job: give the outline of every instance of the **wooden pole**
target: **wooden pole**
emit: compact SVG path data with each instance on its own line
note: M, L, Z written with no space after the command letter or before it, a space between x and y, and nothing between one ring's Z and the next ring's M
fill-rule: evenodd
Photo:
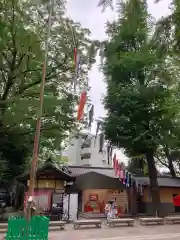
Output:
M29 189L28 194L28 200L30 196L33 196L34 190L35 181L36 173L36 168L38 160L38 156L39 144L41 129L41 118L43 114L44 94L44 89L46 77L46 71L48 54L48 50L49 40L51 28L52 19L53 5L53 0L51 0L49 4L49 15L48 22L47 37L45 43L45 47L44 60L42 72L42 79L40 87L40 101L39 112L37 118L36 127L36 131L34 141L34 145L32 163L30 173ZM31 216L31 210L29 207L27 210L27 219L30 220Z

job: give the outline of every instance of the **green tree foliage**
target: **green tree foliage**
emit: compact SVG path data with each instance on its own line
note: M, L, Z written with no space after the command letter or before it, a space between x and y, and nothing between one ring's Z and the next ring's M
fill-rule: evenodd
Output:
M109 6L113 11L113 0L99 0L98 4L99 5L97 6L102 8L102 11L105 11Z
M172 10L170 14L160 19L157 23L157 27L155 36L157 41L158 38L161 40L161 47L162 45L162 40L164 40L164 46L169 47L170 53L168 57L175 58L176 65L172 64L172 70L171 75L178 75L173 78L176 79L179 77L179 59L180 37L180 32L179 28L180 20L180 2L177 0L172 0L171 2ZM174 177L180 172L179 161L180 163L179 151L180 153L179 146L179 140L180 142L179 133L179 124L173 124L173 134L172 132L172 128L168 135L166 132L166 137L163 137L163 141L156 154L156 158L157 164L164 167L164 166L168 168L172 177ZM101 7L103 11L110 7L113 10L113 0L101 0L98 2L98 6ZM109 29L109 35L111 32L111 36L115 33L117 29L115 24L111 24L111 29ZM119 2L123 2L120 0L116 0L116 7ZM162 0L153 1L156 3L160 2ZM175 106L178 112L179 112L178 106ZM175 84L175 88L178 86ZM167 75L165 78L167 79ZM178 87L179 89L179 82Z
M128 153L125 154L129 157L127 168L127 170L133 174L136 174L138 176L147 176L148 174L147 162L144 156L145 155L141 155L133 157L134 156L128 155Z
M47 26L49 7L49 2L16 0L0 0L1 15L0 18L0 115L0 151L3 155L3 159L9 159L10 163L13 161L20 161L21 157L19 159L20 150L23 157L28 154L32 154L33 141L37 116L39 105L39 90L42 77L42 71L44 52L44 44L47 37ZM53 13L51 31L51 35L49 40L48 63L45 90L43 115L42 122L40 152L45 148L58 149L61 145L62 140L66 137L71 130L77 127L75 116L75 107L79 95L83 88L88 85L87 78L88 72L95 60L96 43L92 42L90 38L90 30L81 28L80 24L66 18L65 13L65 1L58 1L53 7ZM73 39L71 26L75 33L81 57L80 71L76 91L73 91L72 85L74 74ZM10 158L10 149L17 149L16 153L12 151ZM7 135L6 142L3 138Z
M173 0L172 3L173 8L171 14L159 20L157 24L158 26L158 35L163 36L164 41L169 47L169 54L167 62L169 62L168 68L171 69L171 75L175 80L171 86L173 102L169 101L169 108L173 108L176 109L176 116L173 121L165 123L169 127L169 131L165 133L162 139L162 144L159 148L156 154L157 159L160 164L168 168L172 177L176 176L176 173L179 174L179 170L180 154L179 156L180 148L179 144L180 140L180 134L179 109L179 83L178 78L179 80L180 64L179 66L180 60L180 56L179 52L180 46L180 32L179 28L180 18L180 4L178 0Z
M160 200L154 155L159 145L165 143L165 138L173 127L174 120L177 116L177 99L174 98L176 92L173 87L177 78L173 79L172 66L174 63L174 58L167 58L170 51L171 45L167 44L169 40L163 30L160 35L158 25L154 34L152 31L153 27L153 22L147 11L147 5L145 1L137 0L130 0L120 4L120 19L115 23L116 29L115 33L109 30L111 26L107 30L110 34L110 40L106 47L105 55L106 61L104 68L104 73L106 77L107 87L107 94L105 98L105 107L108 112L104 125L107 138L115 145L131 153L131 155L143 155L146 157L154 210L160 212Z

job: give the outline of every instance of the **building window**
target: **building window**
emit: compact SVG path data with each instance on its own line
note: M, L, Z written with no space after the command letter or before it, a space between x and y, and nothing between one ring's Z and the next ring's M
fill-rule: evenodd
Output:
M81 155L81 160L86 159L90 159L91 157L91 153L86 153L85 155L84 153L82 157Z
M81 148L81 149L86 148L90 148L91 146L91 139L87 139L89 140L86 140L82 143Z

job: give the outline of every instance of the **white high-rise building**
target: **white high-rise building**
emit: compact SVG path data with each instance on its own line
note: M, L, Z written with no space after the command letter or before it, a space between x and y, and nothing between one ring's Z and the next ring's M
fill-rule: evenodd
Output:
M108 159L108 145L105 141L103 145L102 140L99 134L95 140L95 135L94 135L90 133L80 133L78 137L71 140L67 148L68 162L69 165L83 166L102 167L112 167L112 159L110 155Z

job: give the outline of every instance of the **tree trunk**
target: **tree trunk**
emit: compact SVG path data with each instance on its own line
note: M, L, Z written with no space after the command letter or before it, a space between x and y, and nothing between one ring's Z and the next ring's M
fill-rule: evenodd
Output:
M172 158L170 152L169 154L169 150L167 144L164 148L164 150L166 157L168 160L168 167L172 177L176 177L176 173L174 168Z
M159 217L161 214L161 210L160 195L158 183L157 178L157 172L154 159L153 152L154 151L148 151L146 154L147 162L148 166L148 170L150 183L150 188L152 201L153 213L155 215L157 214Z

